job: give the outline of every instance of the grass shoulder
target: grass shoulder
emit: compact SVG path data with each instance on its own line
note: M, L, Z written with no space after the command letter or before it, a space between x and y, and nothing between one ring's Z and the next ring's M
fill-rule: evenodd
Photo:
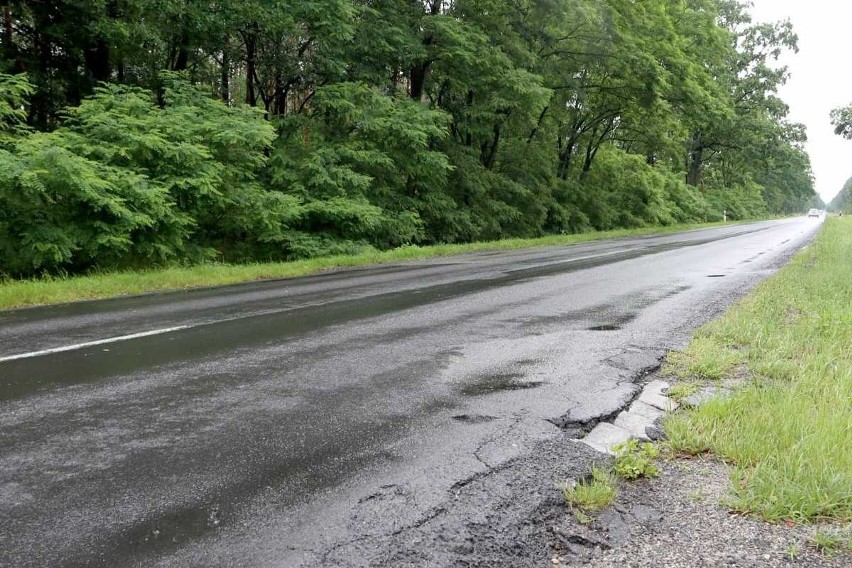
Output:
M721 318L700 329L688 347L671 358L669 370L688 381L711 384L721 381L736 385L727 396L715 398L670 417L665 425L672 449L685 454L712 453L734 465L730 498L725 504L731 509L772 521L852 523L852 349L852 261L852 218L830 218L812 245L800 253L777 274L763 283Z
M559 235L530 239L513 239L465 244L438 245L425 247L407 246L388 251L369 250L360 254L324 257L288 262L245 264L213 264L134 271L103 272L77 276L0 281L0 310L86 300L102 299L156 292L173 291L303 276L335 269L421 260L439 257L483 251L520 249L574 244L605 239L677 232L725 225L722 223L709 223L640 228L566 235Z

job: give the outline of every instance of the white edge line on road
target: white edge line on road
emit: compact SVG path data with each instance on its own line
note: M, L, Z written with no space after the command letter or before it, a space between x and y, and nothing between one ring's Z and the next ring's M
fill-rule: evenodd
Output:
M159 335L199 326L195 324L166 328L86 342L42 350L0 357L0 363L21 359L32 358L63 352L78 350L101 345ZM583 256L559 261L551 264L563 264L620 254L642 247L634 247L626 249L620 249L599 254ZM208 325L212 323L219 323L241 319L258 315L268 315L288 310L275 309L247 316L238 316L201 324L199 325Z
M174 327L166 328L132 334L108 338L87 342L48 349L13 355L4 357L0 357L0 363L14 360L37 357L51 354L75 350L84 349L90 347L119 342L168 333L187 329L192 326L178 326Z

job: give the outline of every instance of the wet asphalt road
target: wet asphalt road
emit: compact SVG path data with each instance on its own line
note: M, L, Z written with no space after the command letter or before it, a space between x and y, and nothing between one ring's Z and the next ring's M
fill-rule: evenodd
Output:
M694 327L721 312L730 302L775 270L814 236L820 222L801 218L657 236L524 251L482 253L418 263L338 272L291 280L0 313L0 566L413 566L490 565L514 557L510 565L545 566L550 537L538 527L561 511L553 479L578 474L599 456L574 441L584 424L610 415L632 399L644 374L670 349L682 345Z

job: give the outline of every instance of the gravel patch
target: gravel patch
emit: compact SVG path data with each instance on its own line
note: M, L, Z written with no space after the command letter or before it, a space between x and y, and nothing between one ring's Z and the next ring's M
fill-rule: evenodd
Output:
M594 521L578 531L574 523L567 520L562 527L554 526L552 530L560 544L551 551L552 566L588 566L597 568L650 567L714 567L718 566L760 568L796 566L849 568L852 564L850 556L825 557L807 543L815 528L811 526L772 525L730 513L719 504L729 487L729 467L717 460L707 459L660 461L660 478L632 483L622 482L619 496L612 508L597 515Z

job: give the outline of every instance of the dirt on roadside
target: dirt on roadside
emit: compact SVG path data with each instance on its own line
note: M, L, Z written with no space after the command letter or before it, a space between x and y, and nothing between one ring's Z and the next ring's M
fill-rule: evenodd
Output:
M592 522L579 527L573 519L551 527L554 545L551 555L552 566L587 566L595 568L656 567L734 567L763 568L792 566L838 568L852 566L852 557L840 555L832 557L823 555L809 541L816 527L798 525L770 524L731 513L720 505L730 484L729 466L712 457L688 460L660 461L660 477L636 482L622 482L616 503L609 509L596 515Z

